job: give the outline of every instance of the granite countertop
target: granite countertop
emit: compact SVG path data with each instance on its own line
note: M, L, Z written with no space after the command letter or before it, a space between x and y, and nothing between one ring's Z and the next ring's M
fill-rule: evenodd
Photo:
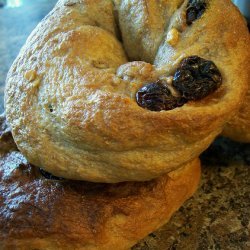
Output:
M250 249L250 144L242 144L231 141L225 138L217 138L207 151L204 152L201 157L202 163L202 179L199 189L193 197L185 203L166 225L150 235L135 246L132 250L145 250L188 249L192 250L197 249ZM40 0L34 1L24 0L14 1L23 5L17 8L0 8L0 103L0 113L4 112L3 99L4 85L7 71L27 37L35 26L49 11L55 3L55 0Z
M250 249L250 184L250 144L240 144L225 138L219 138L201 155L202 165L202 178L199 189L191 199L187 201L171 219L168 223L157 231L151 234L132 250L161 250L165 249L192 250L196 249L199 250L208 249L223 250Z

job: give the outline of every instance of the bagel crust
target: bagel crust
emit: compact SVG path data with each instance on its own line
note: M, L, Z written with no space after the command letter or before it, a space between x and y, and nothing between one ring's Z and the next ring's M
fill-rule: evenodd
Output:
M149 180L176 169L199 156L222 130L224 125L238 110L243 101L249 79L250 51L249 35L244 19L230 0L210 0L203 15L191 25L186 25L186 13L187 1L120 0L115 1L101 0L68 1L60 0L52 11L33 31L8 73L5 94L5 104L7 119L11 127L14 139L19 149L32 164L43 168L54 175L72 179L112 183L126 181L140 181ZM155 112L142 108L136 103L135 94L143 86L148 83L171 79L182 59L195 55L210 60L218 67L222 76L222 85L218 90L201 100L188 102L183 106L167 111Z
M250 108L249 110L250 102L250 81L249 84L249 88L247 93L247 97L245 99L239 111L226 125L224 129L222 134L227 137L234 140L241 142L248 143L250 142L250 127L249 129L250 121ZM249 73L250 75L250 70Z
M127 250L150 233L168 221L171 216L196 190L200 179L200 163L197 159L179 169L154 180L143 182L127 182L115 184L104 184L79 181L45 179L38 168L29 164L23 155L18 151L6 146L7 141L0 137L0 250L25 250L29 249L46 250L58 249L63 250L73 249L78 250L108 250L112 249ZM14 142L9 138L8 142L11 146Z

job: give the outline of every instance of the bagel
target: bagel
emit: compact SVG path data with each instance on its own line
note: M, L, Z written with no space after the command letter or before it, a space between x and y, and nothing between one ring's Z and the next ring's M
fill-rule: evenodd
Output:
M17 249L22 250L32 249L43 250L52 250L56 249L65 250L71 249L80 250L93 250L128 249L150 233L168 221L170 217L196 190L200 179L200 164L198 159L177 170L151 181L143 182L132 182L113 184L104 184L81 181L68 180L54 177L40 169L28 163L24 156L16 149L10 147L13 143L13 139L0 137L0 249L7 250ZM7 143L11 145L6 147Z
M14 62L7 76L5 94L5 103L6 113L17 147L32 164L42 168L54 175L71 179L113 183L127 181L143 181L152 179L174 170L198 157L222 131L224 126L236 113L243 102L249 80L249 36L246 24L236 7L228 0L217 1L167 0L156 1L128 0L109 1L105 0L60 0L46 18L35 28ZM195 85L184 85L191 77ZM201 77L198 73L207 74ZM195 72L187 76L187 72Z
M222 134L227 137L236 141L247 143L249 143L250 141L250 131L249 127L250 123L250 111L249 107L250 103L250 87L247 92L247 96L244 101L244 102L239 111L226 125L224 129Z

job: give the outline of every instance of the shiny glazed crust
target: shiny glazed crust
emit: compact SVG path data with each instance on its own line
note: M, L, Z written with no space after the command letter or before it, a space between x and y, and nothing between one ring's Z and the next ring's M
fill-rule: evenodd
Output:
M3 141L0 136L0 250L25 250L29 249L44 250L65 249L86 250L93 250L128 249L147 235L168 221L171 216L196 190L200 179L200 163L198 159L179 169L157 179L145 182L131 182L115 184L101 184L79 181L45 179L41 174L38 168L30 165L21 153L16 150L3 151ZM10 138L8 142L12 144Z
M142 181L151 179L173 170L198 157L222 130L225 123L235 114L243 100L249 78L249 37L246 25L239 12L229 0L211 0L205 13L190 26L186 26L185 17L187 1L160 0L110 1L105 0L65 1L61 0L47 17L33 31L8 73L5 97L6 114L17 146L30 162L47 170L55 175L73 179L80 179L98 182ZM222 86L214 93L200 101L190 102L181 107L169 111L153 112L139 107L135 100L135 92L145 84L173 74L182 58L192 55L197 55L215 63L221 72L223 80ZM168 32L173 28L179 30L179 41L173 46L166 42ZM124 50L119 40L122 35ZM138 60L131 63L127 60Z

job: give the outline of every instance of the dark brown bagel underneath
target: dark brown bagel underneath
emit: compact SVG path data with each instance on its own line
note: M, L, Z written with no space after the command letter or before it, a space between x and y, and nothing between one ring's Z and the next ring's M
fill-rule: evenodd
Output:
M85 250L100 249L128 249L141 239L168 221L171 216L196 190L200 179L200 164L198 159L179 169L157 179L145 182L127 182L116 184L100 184L81 181L71 181L64 179L47 179L50 175L42 175L39 169L29 164L22 154L16 149L3 115L0 120L0 242L0 249L26 249L46 250L59 249L81 249Z

